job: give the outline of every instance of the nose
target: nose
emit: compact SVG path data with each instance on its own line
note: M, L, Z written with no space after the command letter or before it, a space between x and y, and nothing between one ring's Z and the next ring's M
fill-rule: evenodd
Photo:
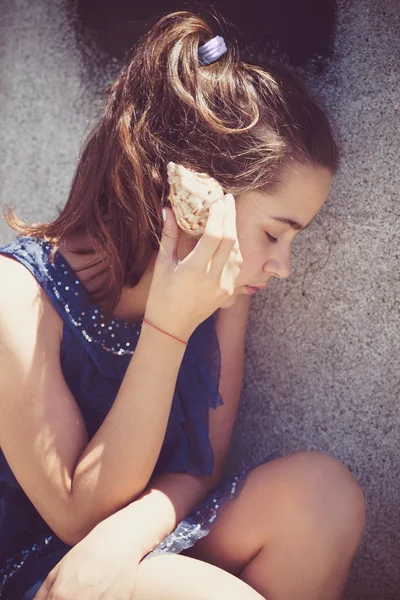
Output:
M287 278L290 276L291 272L290 247L288 249L278 252L272 256L269 257L265 263L263 269L264 272L276 277L281 278Z

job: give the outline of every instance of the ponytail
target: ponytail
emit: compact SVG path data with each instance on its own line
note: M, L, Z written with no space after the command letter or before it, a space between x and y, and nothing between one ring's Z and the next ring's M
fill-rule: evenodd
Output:
M268 189L277 184L286 164L293 160L326 167L335 173L338 165L338 150L329 122L324 112L310 94L291 73L280 67L271 66L266 70L241 62L235 48L228 44L228 50L218 61L203 67L198 56L198 48L216 35L204 20L193 13L181 11L163 17L141 41L108 92L108 100L103 113L87 141L78 164L66 206L52 223L36 225L23 224L11 210L4 218L19 234L43 237L53 242L55 248L79 234L87 235L88 247L84 253L93 252L93 260L87 267L99 264L107 277L106 287L103 280L92 291L93 301L101 301L110 312L118 301L123 288L137 285L158 248L163 224L161 211L168 194L166 165L171 161L210 175L217 179L226 193L237 194L255 188Z

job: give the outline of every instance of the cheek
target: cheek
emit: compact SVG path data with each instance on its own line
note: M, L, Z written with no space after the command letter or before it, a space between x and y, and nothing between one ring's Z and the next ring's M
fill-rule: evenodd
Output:
M259 271L262 267L265 257L265 245L261 244L259 240L254 237L254 239L250 240L247 239L245 243L240 245L240 249L242 256L243 260L243 264L240 276L242 280L242 273L254 273Z

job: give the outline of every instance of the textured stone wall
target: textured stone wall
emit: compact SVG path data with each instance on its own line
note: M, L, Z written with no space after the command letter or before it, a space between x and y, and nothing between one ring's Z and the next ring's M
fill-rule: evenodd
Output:
M254 298L247 339L247 357L244 391L231 461L237 465L272 455L307 449L323 450L341 459L353 472L365 490L368 512L366 533L353 570L346 595L347 600L397 600L400 596L400 487L399 444L400 433L399 372L399 196L400 176L398 165L400 138L399 94L400 18L398 0L340 0L335 52L324 75L311 77L311 85L322 95L336 121L343 143L343 163L328 203L315 224L299 236L294 246L294 274L289 281L276 282ZM26 218L37 220L51 218L65 201L85 128L96 111L99 94L113 72L113 64L102 70L96 62L91 70L79 51L63 2L59 0L2 0L0 10L0 207L12 202ZM4 224L0 224L0 244L13 238Z

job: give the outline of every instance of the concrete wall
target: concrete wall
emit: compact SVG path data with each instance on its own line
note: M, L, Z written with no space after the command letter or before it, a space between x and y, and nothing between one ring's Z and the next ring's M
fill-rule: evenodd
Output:
M400 129L399 102L400 11L398 0L340 0L335 55L326 73L310 82L322 95L337 122L343 145L343 163L328 204L315 224L302 234L294 246L295 273L289 281L276 282L254 299L247 340L247 357L244 393L231 461L237 465L268 456L306 449L323 450L339 458L352 469L365 491L368 510L366 533L349 582L346 598L353 600L397 600L400 596L400 475L399 446L400 421L399 334L399 196L400 174L398 168ZM26 218L37 220L51 218L66 199L84 128L96 111L96 97L111 74L94 69L95 77L90 80L61 0L2 0L0 7L0 207L12 202ZM0 244L14 236L0 223Z

